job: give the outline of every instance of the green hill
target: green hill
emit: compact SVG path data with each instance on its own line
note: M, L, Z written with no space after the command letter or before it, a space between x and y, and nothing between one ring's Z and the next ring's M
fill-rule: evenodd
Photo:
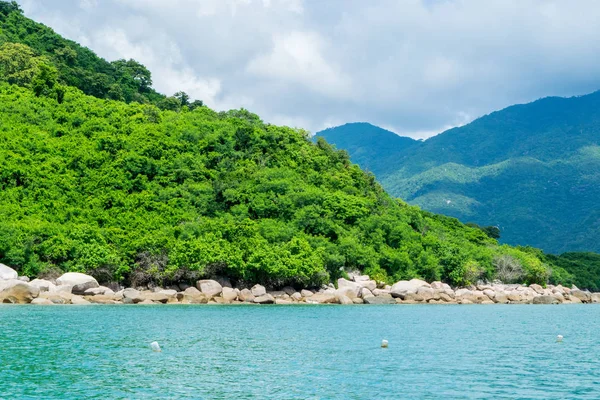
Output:
M85 95L86 83L67 80L72 68L22 43L4 42L0 51L0 219L0 261L30 276L68 270L90 273L103 282L115 280L138 285L152 281L163 284L205 277L228 276L237 284L258 282L275 287L286 285L310 286L328 282L353 270L362 270L377 279L388 281L416 277L465 285L479 280L500 277L508 264L519 282L571 282L573 277L534 249L502 246L479 229L463 225L456 219L426 212L387 195L373 177L351 163L346 152L335 150L322 139L312 142L305 131L270 125L245 109L219 113L202 106L191 107L181 103L172 110L134 101L130 103ZM20 32L38 26L24 17L12 4L0 3L4 34L7 20ZM44 43L49 39L35 38L50 30L33 31L27 44ZM72 65L83 66L87 51L76 54ZM20 62L14 65L6 52L18 55Z
M401 165L401 161L398 157L399 152L403 153L410 148L418 144L419 142L410 138L399 136L392 132L367 123L350 123L337 127L327 129L316 134L314 138L323 137L331 144L348 152L351 156L353 161L360 165L362 169L373 173L378 177L384 177L389 171L393 172Z
M377 178L390 193L428 210L454 216L465 222L470 221L483 225L494 225L500 228L503 242L511 244L526 244L555 253L570 251L600 251L600 213L597 206L600 193L600 91L586 96L567 98L545 98L529 104L513 106L478 119L463 127L452 129L406 149L399 146L386 152L385 159L395 152L398 162L381 171ZM364 166L378 161L360 159L350 152L351 159ZM358 131L353 140L360 141L362 136Z

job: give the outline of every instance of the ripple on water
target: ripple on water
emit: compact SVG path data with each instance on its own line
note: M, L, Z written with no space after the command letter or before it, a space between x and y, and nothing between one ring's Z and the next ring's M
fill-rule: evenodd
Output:
M551 399L597 399L600 389L598 320L600 316L600 307L592 305L534 306L365 306L347 307L325 306L267 306L251 307L229 306L128 306L46 307L5 305L0 308L0 398L75 398L82 399L105 398L117 399L146 398L185 399L248 398L299 399L434 398L488 399L493 398ZM161 353L152 352L148 344L157 340L163 349ZM382 338L389 339L389 349L379 348ZM555 342L557 333L566 336L562 343Z

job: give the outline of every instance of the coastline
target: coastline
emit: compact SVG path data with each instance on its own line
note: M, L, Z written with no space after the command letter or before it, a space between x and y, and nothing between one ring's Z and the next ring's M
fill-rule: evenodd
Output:
M282 305L301 304L339 304L343 305L360 304L567 304L600 303L600 293L593 293L574 287L529 285L493 283L484 283L464 288L453 288L442 282L427 282L417 279L396 282L393 286L378 282L365 275L351 275L349 280L342 278L338 279L337 288L332 284L313 290L284 287L280 290L268 290L258 283L250 288L234 288L227 279L197 281L195 286L183 284L162 288L124 288L117 291L101 285L91 276L80 273L65 273L54 281L17 276L16 271L0 264L0 303L49 305L64 304L82 305L87 304L274 304Z

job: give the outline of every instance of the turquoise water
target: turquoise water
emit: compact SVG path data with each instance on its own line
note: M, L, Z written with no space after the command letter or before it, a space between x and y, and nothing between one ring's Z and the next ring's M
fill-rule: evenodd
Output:
M0 310L0 398L11 399L97 399L376 399L458 398L481 399L517 398L522 399L600 399L600 306L590 305L541 306L521 305L426 306L197 306L23 306L1 305ZM148 344L156 340L162 345L163 353L153 353ZM389 340L389 349L380 348L381 339ZM564 335L564 341L558 344L555 339L558 334Z

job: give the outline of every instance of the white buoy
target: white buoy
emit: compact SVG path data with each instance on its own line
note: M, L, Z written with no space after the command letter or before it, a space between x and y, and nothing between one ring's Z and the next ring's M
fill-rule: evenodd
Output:
M160 352L162 351L160 345L155 341L150 344L151 349L155 352Z
M388 340L384 340L386 339L382 340L381 347L383 348L387 348L388 346Z
M561 335L557 335L557 342L562 342L563 340L563 336Z

